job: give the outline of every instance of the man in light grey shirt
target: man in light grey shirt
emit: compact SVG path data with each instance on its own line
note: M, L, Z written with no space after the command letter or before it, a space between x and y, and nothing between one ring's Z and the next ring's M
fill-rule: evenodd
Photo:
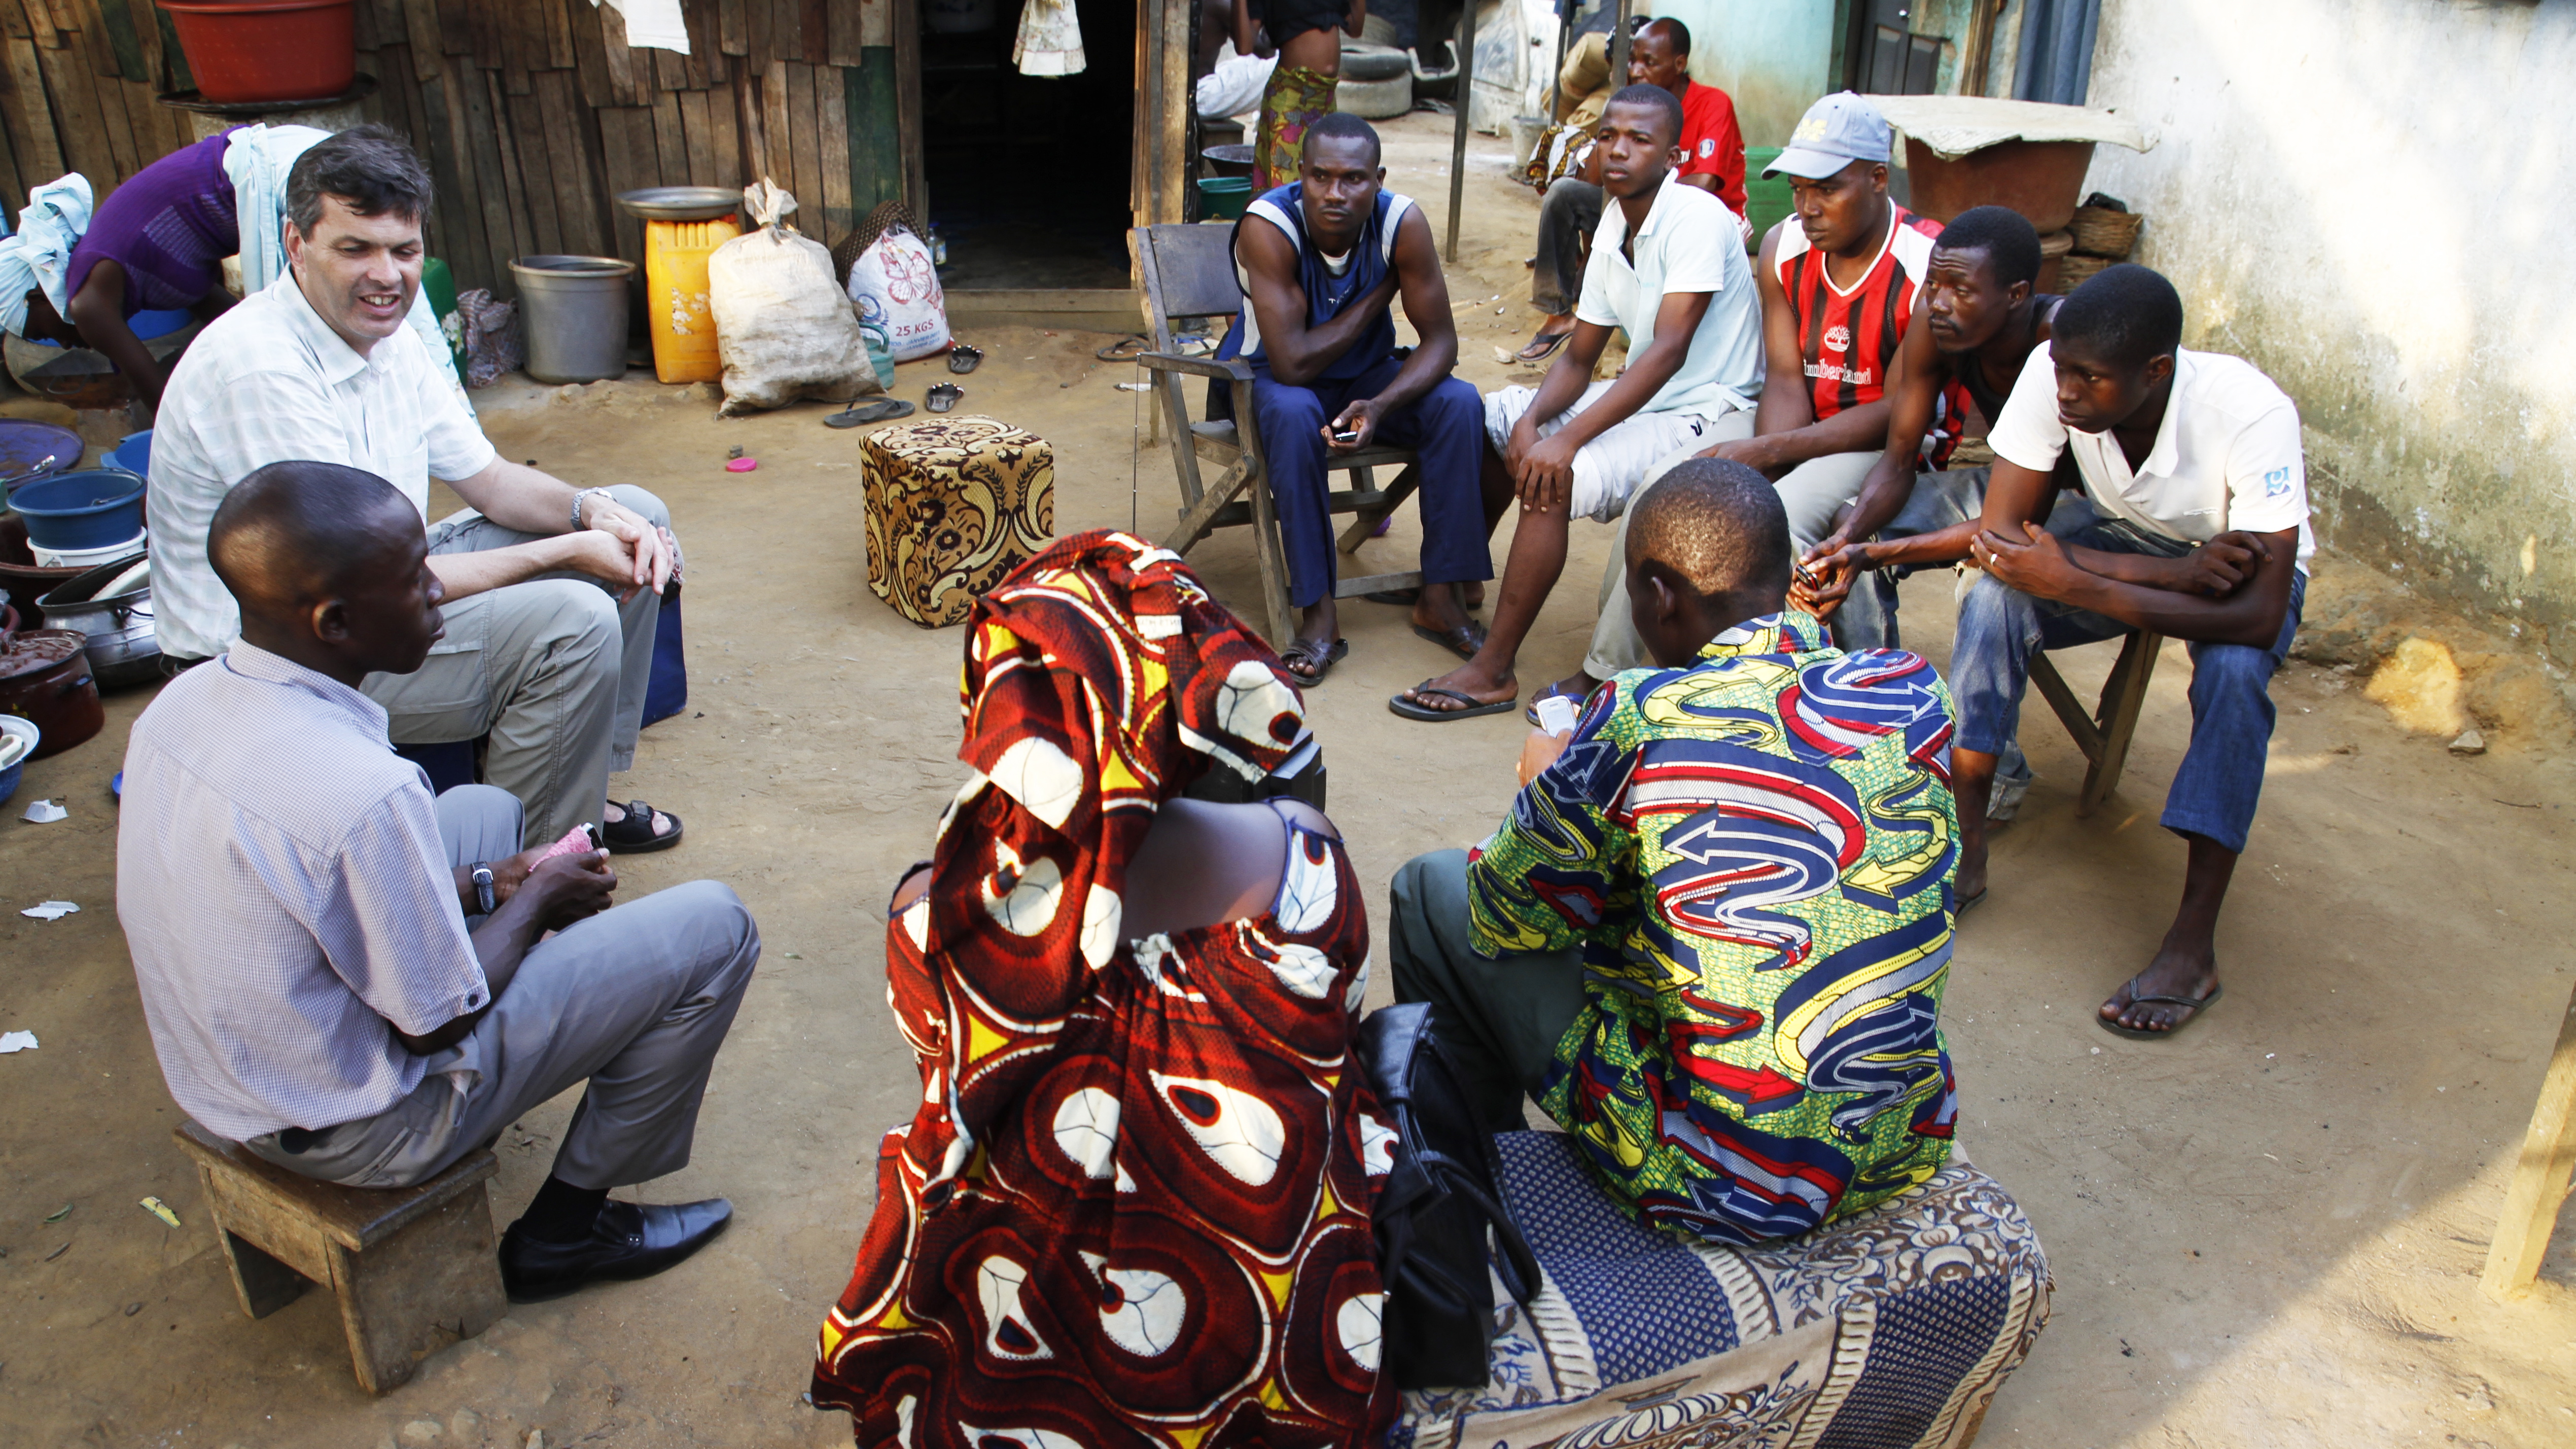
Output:
M339 464L294 461L259 468L228 492L208 527L208 561L240 605L240 636L223 656L170 682L135 724L127 750L118 850L118 903L156 1052L173 1098L203 1125L298 1173L358 1187L404 1186L431 1178L530 1108L589 1079L548 1179L501 1243L504 1283L520 1302L555 1296L601 1278L639 1277L680 1261L730 1221L723 1200L670 1206L607 1202L607 1191L685 1166L707 1077L759 957L757 928L726 886L701 880L609 910L616 879L600 851L520 851L521 807L506 791L474 784L432 799L420 769L390 752L384 708L357 687L364 679L416 670L441 635L443 585L409 501L379 477ZM585 529L535 544L546 568L613 573L630 555L615 536Z
M362 127L319 142L299 157L287 180L286 273L208 326L172 373L156 421L149 502L158 638L170 657L206 660L222 653L239 632L239 614L207 559L207 527L227 490L264 463L309 459L360 467L394 484L426 525L431 479L446 481L471 507L430 527L432 567L461 602L422 669L368 679L363 691L386 708L395 742L443 743L489 736L484 777L523 802L529 845L557 839L581 823L602 824L612 851L660 850L679 841L677 817L606 801L608 775L631 768L645 700L661 595L675 564L666 508L634 486L581 489L498 456L405 316L418 290L431 181L410 148L383 127ZM562 576L545 565L547 539L598 530L623 546L623 569L589 578Z

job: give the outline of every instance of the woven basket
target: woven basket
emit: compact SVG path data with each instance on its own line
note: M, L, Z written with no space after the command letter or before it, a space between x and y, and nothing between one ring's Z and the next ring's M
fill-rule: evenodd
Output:
M2094 207L2081 207L2076 210L2070 228L2074 237L2074 251L2081 255L2122 261L2131 254L2144 219L2143 215Z
M2072 253L2060 261L2055 283L2058 294L2070 294L2083 282L2107 267L2117 264L2113 259Z

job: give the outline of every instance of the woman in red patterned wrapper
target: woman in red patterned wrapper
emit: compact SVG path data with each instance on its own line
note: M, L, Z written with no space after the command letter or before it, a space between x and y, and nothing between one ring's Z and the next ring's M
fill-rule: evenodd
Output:
M1294 802L1222 806L1178 798L1200 771L1229 768L1251 779L1296 767L1311 746L1295 687L1273 652L1211 598L1179 557L1121 533L1098 531L1060 541L978 602L967 626L962 757L975 772L941 822L934 858L898 886L887 937L891 1004L921 1063L922 1105L880 1148L876 1207L849 1286L822 1326L813 1399L852 1413L858 1444L906 1449L1317 1446L1374 1444L1391 1416L1395 1391L1377 1375L1381 1293L1368 1219L1393 1146L1350 1046L1366 981L1367 929L1361 892L1329 820Z

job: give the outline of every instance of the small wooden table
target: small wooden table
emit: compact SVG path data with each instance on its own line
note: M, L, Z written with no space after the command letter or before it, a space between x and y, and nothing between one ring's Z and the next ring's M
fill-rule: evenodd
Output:
M2569 1194L2571 1169L2576 1169L2576 996L2571 996L2527 1133L2509 1185L2480 1286L2496 1301L2508 1301L2526 1291L2536 1278L2562 1205Z
M301 1177L187 1120L173 1135L196 1163L243 1309L252 1318L264 1317L299 1296L308 1282L329 1286L340 1306L356 1379L370 1394L381 1394L409 1380L419 1360L457 1340L476 1336L507 1313L487 1193L498 1162L488 1150L477 1150L425 1183L402 1189L353 1188Z

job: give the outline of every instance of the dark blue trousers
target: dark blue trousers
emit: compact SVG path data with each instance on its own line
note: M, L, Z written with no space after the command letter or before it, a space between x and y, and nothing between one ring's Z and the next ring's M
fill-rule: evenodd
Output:
M1373 397L1392 383L1404 360L1390 357L1356 377L1301 386L1277 383L1257 363L1251 398L1287 557L1291 603L1302 610L1329 595L1337 578L1338 552L1326 499L1331 455L1320 430L1352 401ZM1414 450L1419 458L1418 504L1422 523L1420 568L1428 584L1486 580L1493 577L1480 493L1481 452L1484 445L1484 407L1475 386L1451 376L1413 403L1382 418L1375 437L1386 445Z

